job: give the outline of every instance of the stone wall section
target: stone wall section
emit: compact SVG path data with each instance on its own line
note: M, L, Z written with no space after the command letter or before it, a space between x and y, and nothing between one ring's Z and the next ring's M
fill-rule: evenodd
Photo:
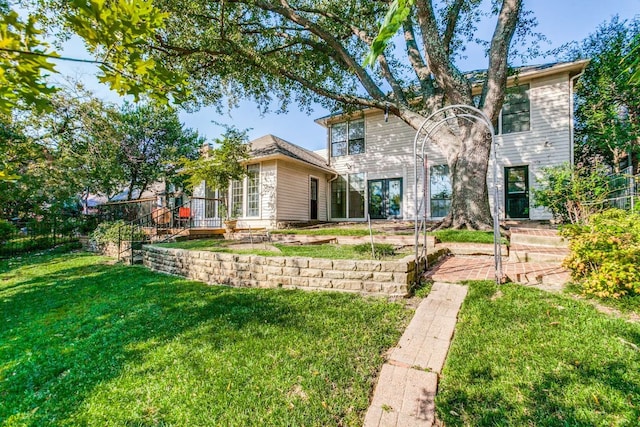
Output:
M143 250L143 264L152 270L166 273L200 281L210 284L221 284L239 287L272 288L295 288L315 290L329 290L393 296L402 296L407 295L418 274L414 255L395 261L357 260L337 260L301 257L291 257L246 255L167 248L149 245L144 245Z

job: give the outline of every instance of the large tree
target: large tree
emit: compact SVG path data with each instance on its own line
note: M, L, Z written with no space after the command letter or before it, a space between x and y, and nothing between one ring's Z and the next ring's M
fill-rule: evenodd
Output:
M150 184L163 180L170 182L178 179L178 163L181 158L196 158L199 149L205 141L196 131L186 127L180 122L176 111L166 106L154 104L133 104L125 103L121 109L116 127L117 134L120 142L117 158L127 190L127 198L131 200L134 194L134 190L138 190L140 195L147 189Z
M495 0L488 5L480 0L416 1L403 23L402 46L393 46L378 55L375 70L366 68L361 64L378 30L378 20L386 13L387 3L368 0L331 0L323 2L312 0L198 0L187 2L172 0L156 0L154 5L167 14L164 30L147 40L147 46L158 62L181 75L189 75L192 101L196 103L218 103L228 98L250 97L265 105L277 97L284 109L292 99L305 106L315 101L333 109L379 108L397 116L416 129L430 113L447 104L474 104L471 81L454 63L466 43L475 39L476 23L483 18L496 20L493 35L486 43L488 55L487 70L477 104L491 120L496 118L502 106L509 67L507 62L515 34L524 34L531 21L523 11L522 0ZM452 176L453 195L450 214L445 223L455 227L488 228L491 222L486 183L490 143L484 126L460 121L459 126L442 129L436 142L446 156ZM59 0L40 0L63 14L67 3Z
M592 58L576 87L576 142L577 158L586 163L591 163L591 159L596 156L604 159L616 170L622 159L629 156L636 172L638 168L638 157L640 153L640 86L632 83L631 78L633 73L625 59L633 50L633 42L640 34L640 19L622 21L616 17L609 22L600 26L597 31L581 43L571 54L575 56Z

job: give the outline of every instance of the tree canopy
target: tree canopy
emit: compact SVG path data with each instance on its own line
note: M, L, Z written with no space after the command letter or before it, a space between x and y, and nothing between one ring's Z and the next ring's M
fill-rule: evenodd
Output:
M633 41L637 39L640 32L640 20L622 21L616 18L600 26L596 32L589 36L573 54L583 57L590 57L591 61L578 81L576 88L576 140L577 158L588 164L594 156L599 156L615 169L618 168L622 159L630 155L635 171L640 150L640 86L632 83L632 71L624 59L633 53Z
M285 110L293 100L303 105L319 102L329 108L347 110L377 108L388 111L415 128L431 113L444 105L458 104L478 105L489 118L496 119L502 105L514 39L525 35L534 22L523 9L521 0L494 1L489 8L481 1L454 0L449 2L415 1L402 23L401 46L394 43L378 55L374 69L365 68L362 63L378 31L378 21L386 13L387 3L367 0L354 0L321 2L301 0L239 0L231 2L156 0L155 5L166 16L163 31L146 44L149 54L178 74L188 76L191 92L190 101L195 104L219 104L226 99L252 98L264 106L277 99ZM459 127L442 129L437 141L449 164L453 182L452 208L448 223L457 227L488 228L491 222L486 185L489 146L483 126L460 123ZM486 77L477 104L472 95L472 82L455 64L456 57L462 53L465 43L475 40L476 23L481 19L494 19L495 27L491 39L486 41L488 56ZM48 0L46 4L59 10L65 10L64 2Z

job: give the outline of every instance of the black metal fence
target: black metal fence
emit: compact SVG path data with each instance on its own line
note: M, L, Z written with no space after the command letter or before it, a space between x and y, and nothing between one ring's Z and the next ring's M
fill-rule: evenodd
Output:
M158 207L156 198L147 198L132 201L112 202L106 203L98 206L98 217L101 222L122 220L127 221L133 221L137 219L148 215Z
M32 252L49 249L63 245L79 245L79 236L87 234L94 229L97 224L97 218L93 216L49 216L14 222L8 227L6 222L0 234L0 259L13 257Z

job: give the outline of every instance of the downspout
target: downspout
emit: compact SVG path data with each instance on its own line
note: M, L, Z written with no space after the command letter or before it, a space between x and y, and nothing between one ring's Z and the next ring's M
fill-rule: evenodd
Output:
M575 80L581 76L584 72L584 70L572 77L570 77L570 166L574 166L575 159L574 150L575 152L574 133L575 122L574 115L574 90Z

